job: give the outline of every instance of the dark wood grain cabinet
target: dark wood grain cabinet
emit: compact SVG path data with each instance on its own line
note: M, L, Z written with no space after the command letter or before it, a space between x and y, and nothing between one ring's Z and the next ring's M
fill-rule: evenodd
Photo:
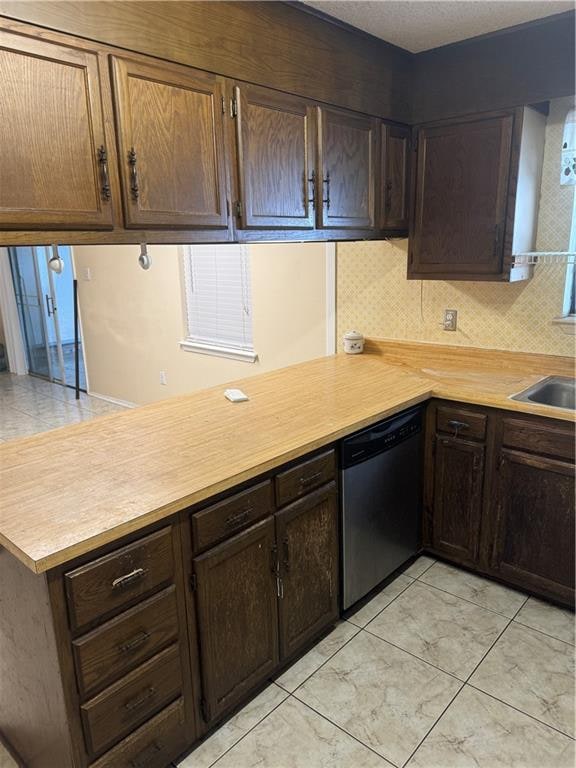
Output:
M409 225L409 213L410 143L410 129L406 126L391 125L383 123L381 127L380 198L380 220L379 227L383 230L399 230L407 232Z
M428 414L429 427L425 483L424 543L428 550L451 561L497 578L511 585L569 605L574 605L575 535L575 498L574 425L566 422L488 409L475 411L466 406L433 403ZM471 436L465 439L449 432L449 423L466 424Z
M320 228L371 230L376 227L376 207L380 124L377 119L346 111L322 107L319 111L319 173L321 178L317 178L318 224Z
M227 199L227 169L223 125L224 83L223 79L205 72L166 63L156 63L113 57L114 88L125 221L127 228L164 227L187 229L228 229Z
M99 58L95 52L44 40L12 34L0 28L0 103L2 107L0 126L0 229L18 230L91 229L111 229L113 225L110 174L116 157L106 134L100 85Z
M273 90L245 84L236 87L232 107L236 115L238 166L240 197L239 225L245 229L313 229L315 225L316 145L316 108L312 102Z

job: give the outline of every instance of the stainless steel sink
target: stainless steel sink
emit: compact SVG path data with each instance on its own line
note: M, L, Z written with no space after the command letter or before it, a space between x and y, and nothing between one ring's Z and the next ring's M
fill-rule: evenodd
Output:
M576 405L575 395L576 393L576 380L573 378L557 376L551 376L511 397L515 400L571 410L576 410Z

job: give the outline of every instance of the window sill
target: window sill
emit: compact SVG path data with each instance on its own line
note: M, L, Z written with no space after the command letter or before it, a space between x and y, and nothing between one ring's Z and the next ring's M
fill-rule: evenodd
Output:
M251 363L255 363L258 358L257 352L250 350L245 350L232 347L224 347L216 345L212 345L190 340L184 340L180 342L180 346L183 350L200 354L226 358Z
M555 318L551 321L554 325L558 325L563 332L569 335L576 335L576 315L569 315L566 316Z

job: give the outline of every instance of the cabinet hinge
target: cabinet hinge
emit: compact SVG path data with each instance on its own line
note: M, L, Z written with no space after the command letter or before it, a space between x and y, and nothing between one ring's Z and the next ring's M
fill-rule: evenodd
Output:
M225 114L225 98L223 94L221 97L221 106L222 114Z
M210 709L207 701L203 698L201 698L200 702L200 706L202 717L207 724L210 720Z
M195 573L192 573L190 577L190 588L192 592L196 591L197 589L197 577Z
M243 214L242 202L239 199L235 204L235 211L237 218L241 218Z
M238 113L238 105L237 100L235 95L231 97L230 109L230 113L232 118L236 118Z

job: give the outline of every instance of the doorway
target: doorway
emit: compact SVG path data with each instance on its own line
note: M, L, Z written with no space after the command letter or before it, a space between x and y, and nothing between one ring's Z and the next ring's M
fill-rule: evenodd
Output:
M64 265L62 272L56 272L48 266L54 255L52 248L44 246L21 246L9 248L10 263L20 325L30 374L56 383L86 391L86 377L81 338L78 324L78 339L75 333L74 304L74 273L71 247L67 246L58 246L58 254ZM76 367L76 348L78 356L78 364Z

